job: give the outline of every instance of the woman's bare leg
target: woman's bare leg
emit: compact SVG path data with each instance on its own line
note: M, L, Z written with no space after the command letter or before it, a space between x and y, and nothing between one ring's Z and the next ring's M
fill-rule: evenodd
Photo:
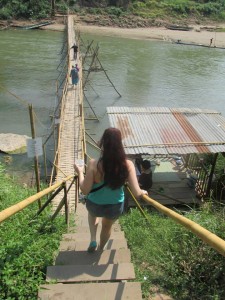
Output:
M100 237L100 244L99 249L102 250L104 249L104 247L108 241L110 237L111 233L111 229L113 224L115 221L116 220L105 219L107 218L102 218L102 227Z
M88 212L88 219L90 232L90 236L91 242L94 241L96 241L96 236L97 230L99 219L96 217L91 216Z

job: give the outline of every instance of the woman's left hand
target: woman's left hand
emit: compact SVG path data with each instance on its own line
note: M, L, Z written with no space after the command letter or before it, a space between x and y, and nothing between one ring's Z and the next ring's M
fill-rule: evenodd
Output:
M148 195L148 192L145 190L141 190L142 192L141 196L146 195Z

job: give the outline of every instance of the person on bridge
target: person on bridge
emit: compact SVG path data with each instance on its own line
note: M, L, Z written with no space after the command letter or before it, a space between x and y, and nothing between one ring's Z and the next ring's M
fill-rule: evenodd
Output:
M140 197L145 194L147 195L147 191L140 189L137 179L134 165L130 160L126 159L126 155L122 143L122 138L120 130L115 128L107 128L104 132L99 144L101 150L100 159L91 159L88 164L85 178L83 174L84 167L81 167L75 163L74 167L79 177L80 189L86 196L86 207L88 211L88 217L90 233L90 244L88 248L88 252L94 252L97 248L96 234L100 216L102 219L102 227L100 237L99 251L102 251L109 239L111 234L111 229L113 224L123 212L124 204L124 185L127 181L135 197Z
M74 42L74 45L70 48L73 49L74 53L74 60L76 60L77 59L78 47Z
M73 87L78 84L79 80L79 72L78 74L79 70L74 66L73 65L71 70L70 75L72 82Z
M75 67L78 72L79 72L80 68L79 69L78 64L75 64Z

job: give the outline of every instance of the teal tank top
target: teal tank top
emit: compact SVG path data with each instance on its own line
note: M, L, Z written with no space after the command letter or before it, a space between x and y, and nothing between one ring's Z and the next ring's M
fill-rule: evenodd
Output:
M115 204L122 203L124 200L124 190L123 186L117 189L113 190L109 187L107 186L103 186L102 188L92 193L89 193L86 198L94 203L101 205L110 204ZM103 180L102 182L93 184L92 189L96 188L100 186L105 182Z

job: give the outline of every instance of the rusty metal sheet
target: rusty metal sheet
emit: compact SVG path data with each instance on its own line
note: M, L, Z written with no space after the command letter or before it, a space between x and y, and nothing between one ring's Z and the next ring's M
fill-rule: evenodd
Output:
M157 107L107 107L107 112L109 119L110 125L120 129L122 133L124 147L127 154L134 155L143 154L154 155L163 155L199 153L214 153L225 152L225 119L218 112L214 110L194 108L179 108Z

